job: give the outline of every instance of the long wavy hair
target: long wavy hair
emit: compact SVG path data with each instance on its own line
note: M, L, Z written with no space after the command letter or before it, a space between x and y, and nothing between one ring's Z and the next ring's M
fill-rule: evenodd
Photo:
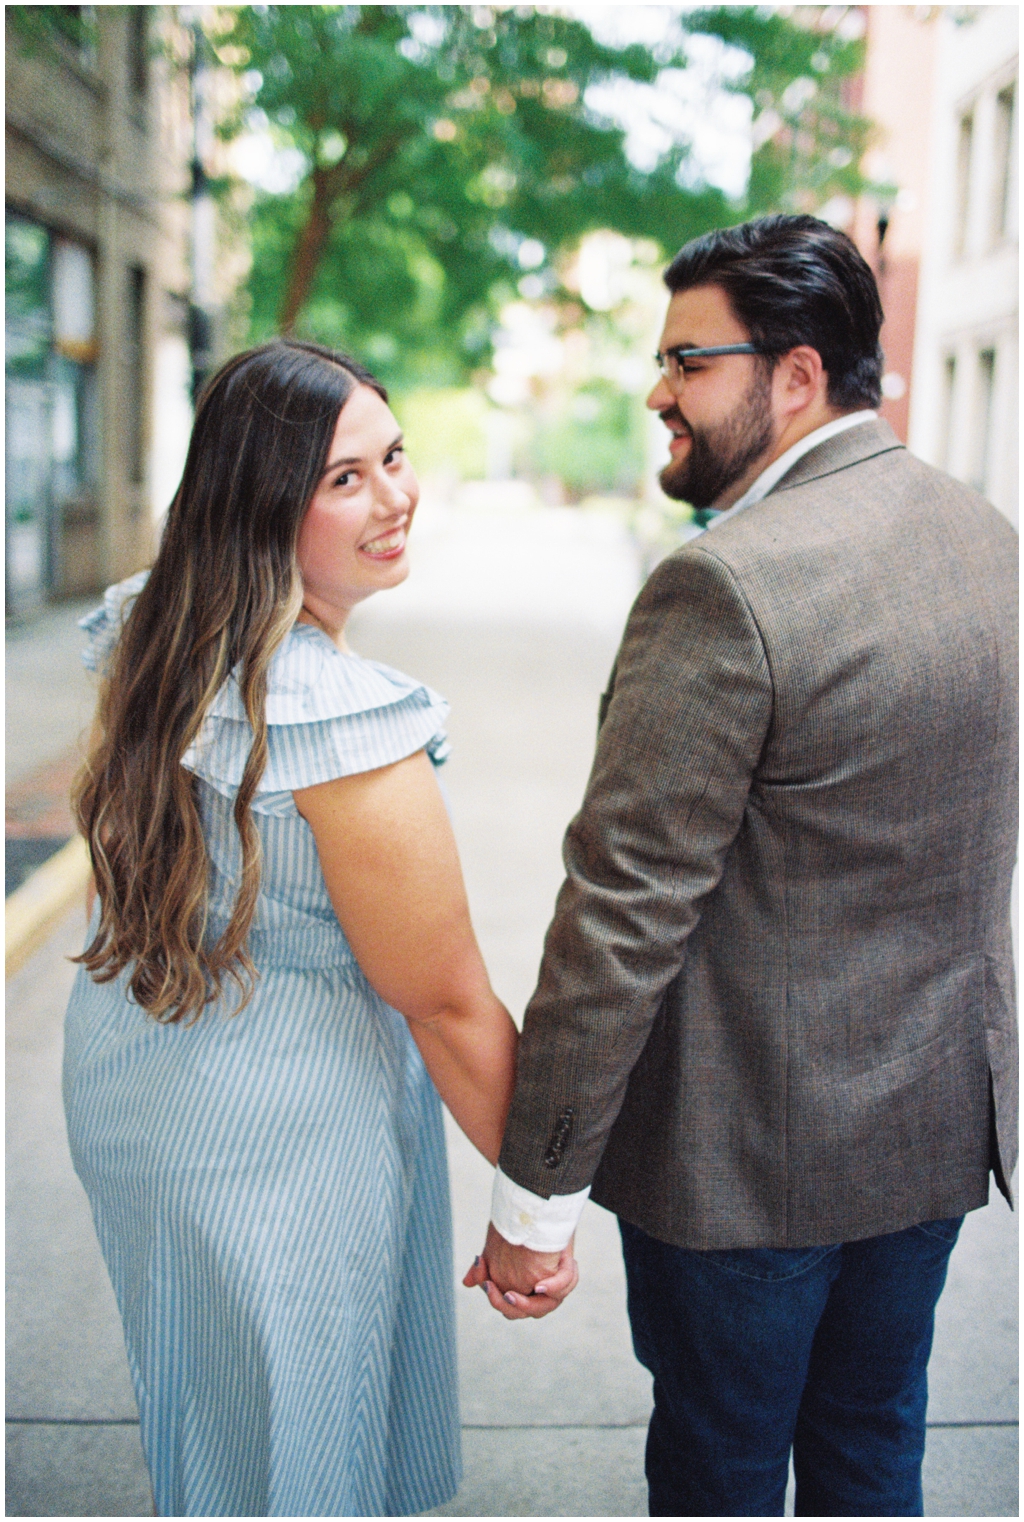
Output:
M127 967L132 998L157 1021L191 1021L222 992L225 976L237 986L243 1004L251 995L256 973L246 949L261 877L260 839L249 808L267 761L266 691L269 662L301 610L302 586L295 552L301 521L324 471L339 412L358 385L370 387L386 401L386 390L358 362L314 344L285 339L239 354L214 375L200 399L181 485L171 505L155 564L127 617L103 678L95 741L72 789L73 808L92 860L101 908L97 932L79 960L99 983L113 980ZM197 737L216 692L234 671L254 737L233 808L241 843L241 879L229 923L215 943L208 944L208 862L193 776L180 762Z

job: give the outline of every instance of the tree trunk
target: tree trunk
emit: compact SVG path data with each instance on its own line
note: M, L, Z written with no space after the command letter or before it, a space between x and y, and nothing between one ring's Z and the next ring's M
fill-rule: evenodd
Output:
M399 148L410 132L406 129L380 141L372 151L363 150L360 163L353 164L350 154L330 168L315 168L312 175L313 195L307 220L295 244L288 283L279 311L279 327L282 334L290 334L312 287L330 232L332 207L339 197L357 191Z
M330 231L330 217L331 195L323 171L315 170L313 174L313 196L307 220L298 237L293 253L289 278L279 312L279 327L282 334L291 334L300 311L310 292Z

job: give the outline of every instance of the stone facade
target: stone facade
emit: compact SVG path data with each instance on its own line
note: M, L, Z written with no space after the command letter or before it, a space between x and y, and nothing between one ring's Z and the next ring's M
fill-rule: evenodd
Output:
M46 8L6 11L7 413L7 613L25 616L44 601L96 591L149 561L157 527L180 477L191 421L188 327L192 284L190 183L194 149L189 66L194 39L172 6L103 6ZM227 262L233 279L245 269L235 253Z
M1018 213L1019 7L989 5L976 7L936 7L937 51L929 129L932 144L927 206L928 235L922 247L909 442L914 451L977 488L1016 524L1018 491Z

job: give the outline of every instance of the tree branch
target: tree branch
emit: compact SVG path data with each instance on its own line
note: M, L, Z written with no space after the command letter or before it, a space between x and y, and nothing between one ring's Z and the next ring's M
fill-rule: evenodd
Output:
M282 333L290 334L312 287L331 229L333 208L339 199L357 189L413 134L411 129L385 138L357 169L351 171L346 164L349 154L337 164L327 168L315 168L312 173L313 196L308 217L296 241L288 282L279 311L279 328Z
M330 209L332 202L324 182L326 171L313 169L313 195L308 217L297 239L291 262L289 277L279 311L278 325L283 334L291 334L298 315L308 296L330 232Z

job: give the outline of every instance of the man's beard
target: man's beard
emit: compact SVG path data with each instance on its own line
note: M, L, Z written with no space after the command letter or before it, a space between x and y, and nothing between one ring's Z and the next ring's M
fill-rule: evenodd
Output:
M730 417L710 428L698 428L690 424L677 406L659 414L665 422L682 421L690 432L691 446L688 455L680 462L672 461L660 472L659 482L666 495L675 500L685 501L697 508L710 508L774 442L774 427L770 408L771 376L758 366L750 387Z

